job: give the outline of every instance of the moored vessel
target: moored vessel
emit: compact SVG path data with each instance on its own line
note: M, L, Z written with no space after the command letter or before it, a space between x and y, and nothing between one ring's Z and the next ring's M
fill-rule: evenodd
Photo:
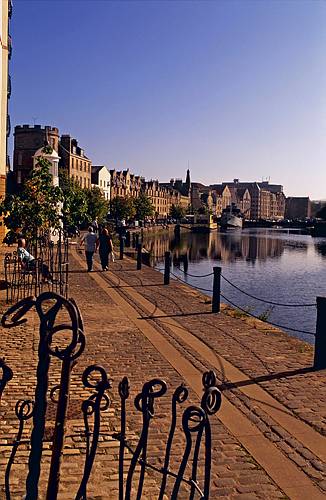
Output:
M223 209L221 217L221 228L224 229L242 229L243 225L243 216L242 218L241 210L233 203L224 209Z

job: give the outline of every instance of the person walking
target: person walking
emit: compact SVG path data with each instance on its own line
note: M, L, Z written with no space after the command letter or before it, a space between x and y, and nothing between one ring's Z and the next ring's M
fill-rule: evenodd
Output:
M93 229L95 233L96 235L99 229L99 227L98 223L97 218L95 218L92 223L92 224Z
M107 229L103 228L99 237L97 240L97 246L99 249L99 254L103 271L104 271L108 270L109 260L109 255L112 251L113 249L113 245L111 237Z
M82 239L80 244L84 243L85 247L85 253L87 265L87 272L91 272L93 268L93 257L96 250L97 237L94 233L93 227L89 225L88 232Z

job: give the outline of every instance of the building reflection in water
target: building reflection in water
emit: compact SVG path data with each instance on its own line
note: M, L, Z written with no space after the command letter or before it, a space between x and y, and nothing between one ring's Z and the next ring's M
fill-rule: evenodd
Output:
M189 261L196 262L205 259L217 260L223 262L232 262L238 260L243 260L253 264L257 261L264 261L270 258L276 259L280 257L288 246L288 241L280 238L275 238L240 232L199 234L187 233L182 233L180 239L177 239L172 235L165 234L161 235L146 235L144 242L144 246L159 260L163 257L165 252L171 250L175 261L187 254ZM303 245L302 250L307 252L307 248Z

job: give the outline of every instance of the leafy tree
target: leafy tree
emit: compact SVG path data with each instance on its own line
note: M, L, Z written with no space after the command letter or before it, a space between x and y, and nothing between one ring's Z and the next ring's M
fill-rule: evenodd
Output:
M109 202L105 198L103 192L96 185L90 189L84 190L86 195L87 203L87 214L88 222L95 220L93 219L97 219L100 224L107 216L109 209Z
M185 210L181 205L177 204L178 205L172 204L169 212L170 216L174 219L179 220L185 216Z
M8 194L0 205L0 215L3 215L3 221L6 227L13 233L21 232L25 236L29 238L37 236L40 229L59 228L61 223L60 204L63 200L63 194L61 188L53 185L53 178L49 170L50 163L45 157L39 157L37 163L30 176L26 181L22 190L19 194ZM45 153L50 152L46 149Z
M151 217L154 213L154 208L151 201L149 197L142 193L141 193L138 198L134 198L135 215L136 219L140 220L144 220L147 217Z
M123 197L117 196L111 200L110 205L110 213L116 220L126 219L130 219L134 217L136 212L135 207L134 200L130 197Z
M79 226L87 221L88 201L85 191L78 182L70 178L65 170L63 168L59 173L59 183L63 193L63 199L62 214L64 227Z

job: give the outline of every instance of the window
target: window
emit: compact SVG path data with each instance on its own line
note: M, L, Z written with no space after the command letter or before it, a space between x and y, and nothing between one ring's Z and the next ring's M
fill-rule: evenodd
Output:
M19 166L22 166L22 161L23 157L22 152L19 152L18 155L17 162Z
M86 173L86 162L84 162L84 170Z
M80 161L80 171L82 171L83 166L82 165L82 161Z

